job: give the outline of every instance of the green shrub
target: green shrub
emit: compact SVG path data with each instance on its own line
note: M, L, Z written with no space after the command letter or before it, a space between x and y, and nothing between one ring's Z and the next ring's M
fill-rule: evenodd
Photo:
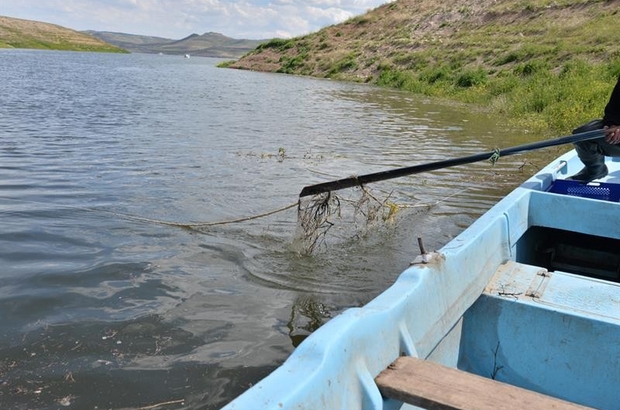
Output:
M620 57L618 57L610 63L607 68L607 70L610 76L614 78L618 78L620 75Z
M435 67L429 68L425 70L420 73L420 80L421 80L429 84L434 84L441 81L449 81L451 74L450 70L445 66Z
M514 73L520 76L531 76L539 73L548 72L549 68L548 64L539 60L533 60L528 62L516 65L514 69Z
M278 62L282 65L278 72L283 73L292 74L302 67L303 67L307 58L307 54L300 54L295 56L283 55Z
M335 63L332 66L328 72L327 77L331 77L339 73L350 70L355 70L358 66L357 57L352 53L346 56Z
M283 51L294 47L296 42L292 39L288 39L276 38L261 44L257 47L256 51L260 51L268 49L275 49L279 51Z
M455 83L458 87L467 88L482 85L487 82L487 73L482 69L475 69L473 70L467 70L458 75L455 81Z

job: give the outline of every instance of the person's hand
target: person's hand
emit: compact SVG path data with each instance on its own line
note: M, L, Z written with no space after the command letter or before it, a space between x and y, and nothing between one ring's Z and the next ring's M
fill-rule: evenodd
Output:
M604 127L605 133L605 140L607 143L614 144L620 144L620 126L606 126Z

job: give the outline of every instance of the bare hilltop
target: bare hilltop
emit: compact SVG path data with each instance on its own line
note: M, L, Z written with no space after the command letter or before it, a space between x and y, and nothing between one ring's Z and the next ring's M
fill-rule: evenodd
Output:
M136 35L121 33L97 31L87 31L87 33L109 43L123 48L131 52L178 55L189 54L196 56L223 58L238 58L243 55L254 49L266 40L256 40L234 39L223 35L219 33L209 32L200 35L194 33L180 40L176 40L158 37Z
M259 46L264 40L254 40L234 39L218 33L209 32L201 35L193 34L179 40L158 37L101 31L77 31L57 25L43 22L0 16L0 48L15 48L106 52L131 52L178 55L189 54L196 56L201 56L221 58L237 58Z
M19 48L86 51L109 52L126 52L124 49L107 43L88 34L69 29L58 25L35 21L0 16L0 48Z

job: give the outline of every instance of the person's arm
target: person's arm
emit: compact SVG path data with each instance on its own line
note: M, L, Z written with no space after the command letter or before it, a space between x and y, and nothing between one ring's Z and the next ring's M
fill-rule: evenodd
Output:
M603 122L605 126L606 133L605 138L606 142L613 144L620 144L620 76L611 94L610 99L605 108Z
M620 127L618 126L605 126L604 128L606 132L605 137L605 141L611 144L620 144Z

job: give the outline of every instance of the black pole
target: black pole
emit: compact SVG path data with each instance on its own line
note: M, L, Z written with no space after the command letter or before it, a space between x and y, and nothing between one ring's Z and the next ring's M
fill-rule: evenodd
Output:
M445 160L396 169L358 176L350 177L334 181L316 184L304 187L299 196L301 197L363 185L368 183L391 179L413 174L431 171L454 166L472 163L484 160L488 160L497 155L500 157L533 150L572 143L599 138L603 136L606 131L600 129L538 142L521 145L500 150L476 154L469 156Z

